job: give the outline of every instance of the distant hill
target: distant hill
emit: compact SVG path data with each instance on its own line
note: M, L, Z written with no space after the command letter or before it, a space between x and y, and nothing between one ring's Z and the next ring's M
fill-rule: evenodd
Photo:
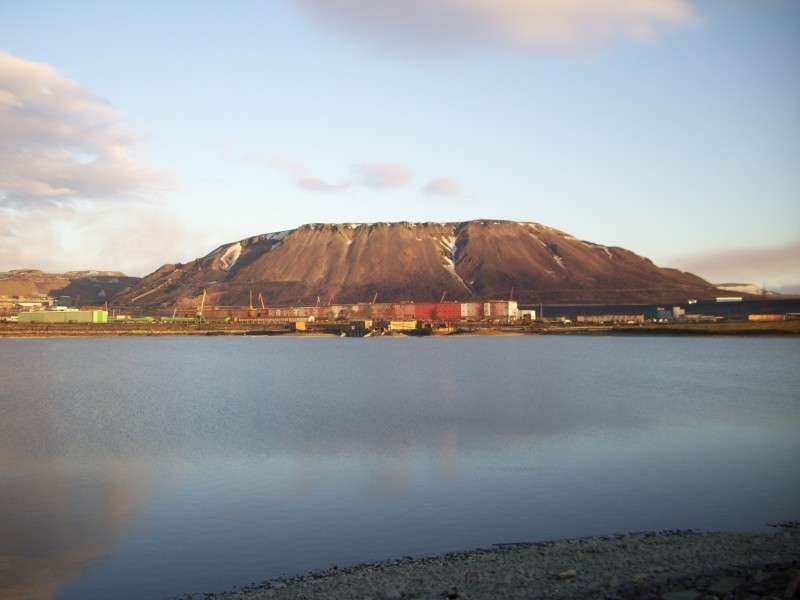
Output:
M773 296L778 295L778 293L752 283L718 283L714 285L720 289L725 291L742 293L754 295L767 296Z
M512 296L521 302L569 303L676 302L695 297L709 298L720 293L713 285L693 274L656 266L649 260L621 247L610 247L577 239L566 233L537 223L483 220L453 223L309 224L287 231L260 235L220 246L205 256L185 264L166 264L114 298L114 304L154 308L192 305L207 288L209 305L247 305L251 289L256 299L261 292L269 306L314 303L371 301L377 293L379 301L438 301L444 293L449 300L505 298Z
M99 304L109 300L122 289L135 285L139 282L140 278L127 276L123 273L111 271L73 271L62 273L48 273L38 270L27 269L0 272L0 296L40 297L45 296L70 296L79 304Z

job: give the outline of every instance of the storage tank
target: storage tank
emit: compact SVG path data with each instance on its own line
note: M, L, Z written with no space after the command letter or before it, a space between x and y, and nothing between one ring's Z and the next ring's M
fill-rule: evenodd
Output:
M479 320L483 315L483 304L479 302L462 302L460 305L460 317L464 320Z

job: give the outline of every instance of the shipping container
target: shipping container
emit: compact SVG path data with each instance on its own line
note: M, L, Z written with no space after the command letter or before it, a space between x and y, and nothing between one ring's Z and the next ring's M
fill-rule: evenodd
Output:
M371 316L373 320L391 320L393 317L393 303L377 303L372 305L371 306Z
M415 320L415 303L396 303L392 305L392 319L397 321L406 320Z
M404 331L413 330L417 328L417 320L394 320L389 322L389 329L392 331Z
M435 314L437 320L442 321L457 321L461 319L461 304L457 302L441 302L436 305Z
M766 321L785 321L785 316L781 314L748 314L748 320L751 321L765 322Z
M429 321L435 320L436 311L437 305L434 303L414 303L414 317L416 320Z

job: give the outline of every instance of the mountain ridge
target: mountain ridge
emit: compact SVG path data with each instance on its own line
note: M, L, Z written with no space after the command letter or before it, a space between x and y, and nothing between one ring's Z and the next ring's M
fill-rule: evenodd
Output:
M128 276L118 271L83 270L54 273L36 269L14 269L0 273L0 296L38 297L55 296L69 296L84 304L93 304L102 303L110 299L120 291L139 282L140 278Z
M370 302L377 294L381 301L438 301L443 295L452 300L506 298L512 295L521 302L654 302L677 301L696 296L711 296L718 291L712 284L691 273L656 266L651 260L619 246L608 246L578 239L566 232L535 222L482 219L456 222L309 223L290 230L261 234L221 245L204 256L187 263L167 263L115 297L114 304L161 308L195 303L206 289L209 303L220 305L247 305L251 291L263 294L267 304L276 306L336 302Z

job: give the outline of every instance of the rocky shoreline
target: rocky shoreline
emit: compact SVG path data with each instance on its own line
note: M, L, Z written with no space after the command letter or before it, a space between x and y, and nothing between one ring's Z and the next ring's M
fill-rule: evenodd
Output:
M479 600L501 598L518 599L689 600L719 600L800 598L800 528L794 522L782 524L773 534L709 533L690 531L650 532L536 543L499 544L489 548L422 558L405 558L343 568L334 567L300 576L277 579L223 593L188 594L181 598L210 600L389 599L415 598L420 599Z

